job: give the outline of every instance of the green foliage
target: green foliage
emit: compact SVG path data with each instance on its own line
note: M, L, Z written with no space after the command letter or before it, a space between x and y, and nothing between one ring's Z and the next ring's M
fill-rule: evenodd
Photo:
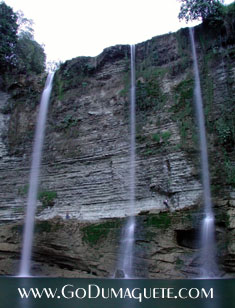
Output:
M33 39L33 31L32 26L33 22L24 17L22 12L14 13L12 8L8 7L3 1L0 4L0 68L2 72L6 72L13 67L19 73L36 73L36 74L44 72L45 68L45 58L46 58L43 47L39 44ZM17 38L17 29L20 32Z
M124 73L123 82L123 86L124 86L122 90L119 93L120 96L126 97L128 95L130 87L130 79L129 72L125 72L127 73Z
M65 128L69 127L74 126L77 124L77 119L74 118L72 114L67 114L64 119L63 121L64 125Z
M120 228L120 223L118 222L105 222L107 223L91 225L82 228L83 236L83 241L84 241L91 245L95 245L102 239L104 240L108 235L111 230L115 228Z
M58 99L61 100L62 100L64 95L63 86L63 82L59 77L55 79L57 80L55 81L58 94L56 95L58 95Z
M18 30L18 34L20 35L25 32L30 33L32 37L34 33L33 26L34 23L32 19L29 19L25 17L23 12L20 10L19 9L16 13L17 17Z
M136 135L136 141L140 143L143 143L148 141L148 136L142 135L139 133Z
M0 67L1 71L6 71L9 66L13 66L15 63L15 51L17 40L17 27L18 29L17 20L17 15L13 12L12 8L8 6L3 2L1 2L0 5Z
M49 221L40 221L36 223L35 228L35 233L40 233L45 232L50 233L48 232L58 231L59 227L59 224L54 224Z
M151 156L156 154L160 152L162 152L166 150L168 145L169 145L169 140L172 134L172 132L170 131L166 131L159 133L155 133L151 135L146 136L146 135L143 136L139 134L136 137L137 142L144 143L145 143L145 149L143 153L143 154L147 156Z
M42 222L38 222L35 226L35 232L38 233L47 232L51 232L52 228L52 225L47 221L40 221Z
M154 227L163 229L167 229L171 224L171 218L167 212L162 212L164 213L160 213L157 215L150 215L148 216L146 221L146 225L150 227Z
M38 74L44 72L45 68L45 60L46 58L45 53L43 47L34 40L32 36L29 32L22 32L18 40L16 48L17 54L17 66L18 70L22 73L28 73L32 72Z
M58 123L57 122L56 128L61 131L62 130L66 130L76 126L78 123L78 119L72 114L68 114L66 115L65 115L64 119Z
M171 132L170 131L166 131L161 133L161 137L163 141L163 143L166 143L164 144L168 143L171 136Z
M231 141L233 144L232 139L232 129L229 124L230 124L229 121L224 120L221 116L215 123L215 125L219 140L219 142L221 145L225 145Z
M235 187L235 164L233 164L228 158L225 162L226 181L227 184L233 186L231 187Z
M163 77L167 72L167 69L161 69L157 68L153 69L149 68L144 70L137 72L136 95L136 106L137 112L140 111L146 112L151 110L158 109L165 103L166 98L164 93L162 92L161 81Z
M66 91L67 87L67 79L63 77L59 68L56 72L53 81L53 88L52 95L55 95L59 100L63 100L64 99L64 95ZM50 64L47 67L48 70L51 70L54 66L53 67L53 63L51 67ZM60 67L61 67L62 64L60 64ZM48 65L48 63L46 64Z
M144 153L142 153L146 156L151 156L156 154L157 152L158 154L158 150L155 148L150 147L147 143L146 148L146 149Z
M235 3L226 6L220 5L217 14L209 16L204 23L203 28L200 28L204 31L198 31L197 34L199 36L201 45L203 50L204 61L207 63L216 58L216 54L218 57L222 54L219 46L223 46L224 43L229 40L233 41L235 33L234 23L235 15ZM230 51L226 51L227 56Z
M57 193L54 191L40 191L38 195L38 199L42 202L43 206L47 207L48 206L54 206L55 200L56 196L57 198Z
M181 0L181 5L180 12L178 16L179 19L185 19L186 21L187 22L191 20L195 20L202 19L202 21L206 20L209 16L214 16L218 15L219 8L221 7L221 1L217 0Z
M224 211L220 211L216 212L215 218L216 220L216 224L220 225L222 224L226 227L228 228L229 226L229 217L228 213L223 210Z
M213 168L211 173L212 179L212 192L216 195L217 195L220 189L225 185L235 188L235 164L233 160L232 161L232 156L228 154L224 148L219 147L217 152L213 154L212 158L211 159L213 163ZM221 153L221 149L222 151L224 153ZM220 162L218 165L218 161Z
M223 61L229 66L232 62L233 56L230 57L229 53L222 50L221 52L217 46L222 46L222 39L228 39L228 31L226 31L226 37L221 36L219 27L214 28L210 27L206 27L207 31L201 31L199 37L203 52L203 59L201 69L202 74L200 75L201 79L205 116L207 131L209 135L208 143L210 151L211 142L213 142L213 153L209 151L212 177L212 191L214 195L217 195L220 190L222 192L224 185L235 186L235 167L233 162L235 139L234 104L232 89L232 82L230 85L229 75L225 68L225 81L226 87L220 90L223 101L219 104L217 104L217 94L215 90L215 86L217 83L212 73L216 66ZM227 16L223 22L227 23L228 19ZM226 10L231 11L232 5L229 9L227 6ZM217 164L219 160L221 164ZM230 28L227 26L226 30Z
M96 65L95 60L89 57L79 57L74 59L73 59L60 64L59 70L58 74L56 74L55 78L60 78L63 83L63 90L70 90L79 86L80 86L81 92L81 93L85 93L86 92L89 85L89 81L90 81L89 77L93 75L96 69Z
M184 146L186 145L187 137L194 134L193 127L194 127L193 118L193 110L192 106L193 102L193 86L194 84L192 79L188 78L179 83L174 89L175 97L175 104L170 108L170 112L172 112L173 113L172 118L176 121L177 121L179 127L181 138L181 145Z
M230 5L226 5L218 4L218 7L216 13L209 16L208 16L207 20L210 26L212 26L214 31L214 27L220 28L218 27L224 25L228 31L230 29L234 29L234 25L235 9L235 3L231 3Z
M183 58L181 61L183 61L187 60L188 51L189 45L188 30L187 28L183 28L176 32L175 34L178 44L177 44L179 56L180 54L182 59ZM190 55L191 57L191 52Z
M157 133L156 133L152 135L152 140L155 142L159 143L161 138L161 136Z
M23 225L15 225L11 228L12 232L15 232L21 235L23 234Z
M48 191L40 190L37 197L38 197L38 201L39 199L45 207L49 206L53 206L54 204L54 200L57 196L57 193L54 191ZM26 184L18 189L18 194L23 197L27 195L29 190L29 184Z
M203 72L200 77L202 80L202 88L206 94L206 95L203 96L203 100L205 104L206 103L208 110L212 107L213 102L214 98L214 85L213 80L211 75L210 77L210 69L211 63L213 59L215 56L213 52L207 52L208 46L208 39L207 37L203 37L204 33L202 31L202 35L199 36L202 47L204 49L203 58Z
M179 126L181 138L182 145L185 144L186 139L189 134L189 131L192 135L193 121L193 110L192 106L193 100L193 81L191 78L182 81L174 88L175 98L175 103L170 109L171 112L173 112L173 119L176 120Z
M59 224L56 224L49 221L37 221L35 225L35 233L49 232L58 231L59 227ZM12 227L12 231L15 232L20 233L18 234L23 234L24 225L16 225Z
M163 146L164 145L165 145L169 143L169 140L172 134L171 131L165 131L158 134L159 133L154 133L151 137L151 139L155 142L160 144L161 142Z
M176 99L178 102L178 108L180 108L185 107L185 106L188 102L192 102L193 94L193 81L190 77L190 79L186 79L179 83L175 88L175 93Z

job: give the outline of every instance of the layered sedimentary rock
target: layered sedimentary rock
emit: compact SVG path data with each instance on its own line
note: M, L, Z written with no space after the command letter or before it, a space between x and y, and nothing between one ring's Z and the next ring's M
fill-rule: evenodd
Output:
M41 172L41 180L37 216L46 229L40 229L36 232L35 247L35 272L50 275L110 276L114 273L122 222L128 212L129 200L129 110L130 50L129 46L118 45L104 50L102 54L94 58L82 57L65 62L55 76L49 111ZM137 115L136 136L137 146L136 169L136 212L141 233L136 236L136 275L155 277L185 277L197 274L197 253L199 246L197 236L200 223L202 192L200 177L196 128L193 118L193 81L191 51L189 42L188 29L157 37L136 46L136 81ZM213 32L207 24L196 29L196 39L207 124L214 204L216 211L220 263L222 272L234 272L235 247L232 238L234 231L234 158L233 137L231 127L232 111L232 98L234 94L234 42L230 33L215 40ZM8 94L0 92L0 120L0 175L1 179L0 212L2 239L0 246L2 274L7 274L15 261L16 267L20 251L21 233L19 229L22 222L26 202L33 136L40 92L43 87L43 78L35 80L24 80L9 86ZM168 200L170 212L162 202ZM70 220L64 220L68 213Z
M46 218L58 215L64 216L68 210L72 217L88 220L111 217L122 217L126 215L129 204L128 188L129 152L129 114L128 110L129 46L118 46L107 50L94 63L94 59L85 59L85 65L80 59L76 59L63 65L61 73L57 75L56 84L49 114L45 148L41 174L41 190L57 192L57 197L53 208L40 209L39 217ZM137 192L136 213L148 210L164 209L163 200L167 198L173 208L189 207L197 204L201 195L201 186L198 180L193 162L184 152L177 148L180 142L179 130L176 122L172 120L169 110L173 103L171 96L170 81L167 76L163 76L158 85L160 93L156 93L156 104L162 104L158 95L166 95L164 104L161 108L161 113L150 106L150 113L140 110L138 115L140 119L137 125L140 131L136 138L145 139L137 144ZM31 144L28 140L24 140L24 149L20 143L16 159L17 166L14 166L14 155L9 158L13 162L3 187L11 191L7 205L4 197L0 200L8 207L8 211L0 217L7 220L22 217L22 207L25 202L26 193L20 197L27 190L27 186L31 148ZM11 149L17 148L19 141L16 135L23 140L28 133L33 131L30 118L36 115L22 106L15 108L10 119L19 123L10 123L9 137L10 141L9 145ZM83 77L83 69L90 66L91 72ZM174 79L174 84L181 81L185 75L181 75L178 80ZM3 172L8 169L7 165L2 168ZM72 73L72 79L65 78ZM123 79L126 74L126 86ZM171 62L163 65L171 66ZM63 91L59 95L56 91ZM140 44L139 51L143 50ZM4 159L7 160L7 152ZM163 47L160 41L159 46ZM164 89L167 83L168 87Z

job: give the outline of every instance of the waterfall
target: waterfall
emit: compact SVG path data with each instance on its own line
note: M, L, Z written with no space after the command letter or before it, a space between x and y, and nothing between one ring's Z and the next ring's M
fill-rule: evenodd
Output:
M201 90L199 73L196 50L194 36L194 29L189 28L191 44L193 60L194 76L195 81L194 92L194 97L197 120L199 131L200 154L202 174L203 193L204 209L204 217L202 222L201 235L201 261L202 263L201 274L203 278L215 277L217 273L216 255L215 240L215 233L214 216L211 197L210 184L210 180L208 163L207 142L206 137L205 122L203 108L203 104Z
M136 146L135 142L136 136L136 123L135 106L136 102L135 94L136 96L135 81L135 45L131 45L131 94L130 115L130 120L131 118L130 125L131 129L129 130L131 131L130 136L130 216L134 216L135 200L135 184L136 172L135 168L136 158ZM135 225L134 221L133 224Z
M30 265L32 252L32 248L34 228L34 224L36 208L40 168L41 159L45 128L48 106L51 91L52 87L53 78L54 74L50 73L47 78L44 90L41 99L35 135L34 140L32 159L31 169L30 174L29 189L27 203L26 215L24 231L23 238L23 244L21 257L20 268L19 276L25 277L30 275Z
M134 239L134 235L136 224L134 215L135 201L135 180L136 174L135 167L136 149L135 142L136 136L136 132L135 125L136 127L135 103L136 99L135 98L136 93L135 84L135 45L130 45L131 53L131 78L130 101L130 156L129 193L129 198L130 202L129 211L128 215L129 217L124 228L121 241L121 259L118 266L121 271L123 271L125 278L133 277L133 259Z

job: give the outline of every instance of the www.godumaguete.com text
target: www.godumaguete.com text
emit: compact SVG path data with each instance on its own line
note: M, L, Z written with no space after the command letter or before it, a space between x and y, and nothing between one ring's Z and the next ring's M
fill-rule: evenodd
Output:
M67 284L60 288L18 288L18 292L21 299L27 299L31 298L38 299L44 298L51 299L76 299L80 300L89 299L129 299L136 300L141 303L143 300L156 299L179 299L183 300L188 299L214 299L214 292L213 288L208 289L202 288L179 288L181 289L173 288L128 288L107 288L101 287L96 284L89 284L86 288L82 287L77 287L72 284Z

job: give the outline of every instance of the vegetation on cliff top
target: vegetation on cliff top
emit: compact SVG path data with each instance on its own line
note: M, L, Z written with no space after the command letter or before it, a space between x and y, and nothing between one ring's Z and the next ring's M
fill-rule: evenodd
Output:
M10 7L9 7L3 2L1 3L0 4L0 67L1 71L6 69L8 65L13 65L13 64L15 60L15 52L17 41L17 27L18 29L17 20L17 16Z
M181 5L180 12L178 16L179 19L185 19L187 23L189 20L193 20L202 19L202 21L205 21L208 17L212 17L215 18L219 16L221 12L221 9L222 5L220 0L179 0L182 2Z
M6 5L5 2L1 2L0 5L0 69L2 73L13 72L17 74L21 73L26 74L38 74L44 72L45 68L45 60L46 58L43 47L34 40L33 35L33 31L31 27L26 25L33 23L27 19L23 17L22 12L15 13L12 8Z

